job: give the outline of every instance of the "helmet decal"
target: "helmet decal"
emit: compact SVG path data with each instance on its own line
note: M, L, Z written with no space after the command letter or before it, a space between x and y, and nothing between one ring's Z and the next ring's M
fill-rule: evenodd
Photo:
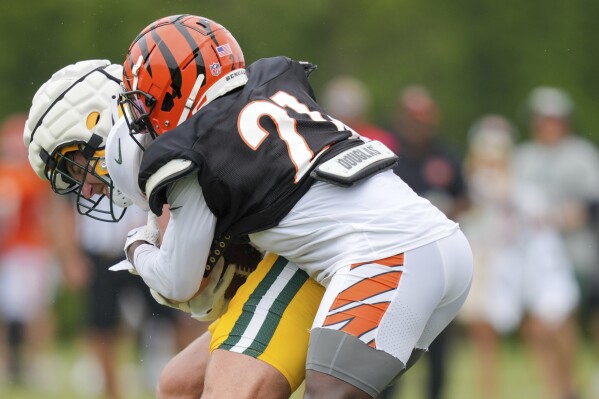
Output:
M230 55L232 55L232 51L229 45L228 44L224 44L215 48L220 58Z
M94 111L89 114L88 115L86 119L86 125L89 130L92 130L98 123L100 117L100 113L96 111Z

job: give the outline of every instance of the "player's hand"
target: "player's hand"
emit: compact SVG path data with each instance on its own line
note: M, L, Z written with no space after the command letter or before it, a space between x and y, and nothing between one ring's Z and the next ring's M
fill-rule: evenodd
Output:
M158 303L189 313L194 318L201 321L211 321L215 320L225 312L230 298L225 298L225 292L231 283L235 274L236 268L234 264L225 265L223 257L221 257L209 277L204 279L206 283L204 287L194 297L187 301L181 302L172 300L163 296L155 290L151 289L151 294Z
M233 242L225 249L224 254L220 256L209 276L205 277L197 294L190 301L180 302L174 301L164 297L154 290L150 290L153 297L159 303L191 314L193 318L202 321L211 321L221 316L226 310L229 302L234 296L239 288L246 280L249 275L257 266L264 256L248 243Z
M160 230L156 216L152 212L148 212L148 217L147 224L129 231L124 247L125 254L129 262L133 258L129 256L129 249L136 241L144 242L159 247L160 243Z

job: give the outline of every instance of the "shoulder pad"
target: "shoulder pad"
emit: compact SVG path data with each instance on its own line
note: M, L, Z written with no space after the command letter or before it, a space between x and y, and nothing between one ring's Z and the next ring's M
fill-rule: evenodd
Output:
M188 175L197 169L194 163L190 160L178 159L170 161L161 167L153 174L148 179L146 185L146 195L149 201L150 209L157 215L162 215L162 207L166 202L166 187L171 183Z

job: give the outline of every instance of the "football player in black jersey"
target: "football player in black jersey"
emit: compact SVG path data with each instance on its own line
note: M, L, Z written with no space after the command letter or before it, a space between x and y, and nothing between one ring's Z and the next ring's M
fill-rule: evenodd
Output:
M282 57L260 59L247 67L238 41L221 25L204 17L179 15L160 19L147 26L132 42L124 63L122 104L131 134L154 139L140 144L144 150L138 177L139 188L146 194L151 210L159 216L165 203L171 206L171 219L165 236L177 234L158 248L133 235L125 247L129 258L147 283L171 301L183 301L202 289L197 280L198 271L190 269L185 262L193 258L210 260L209 245L213 237L231 237L249 241L262 250L279 254L327 288L311 328L306 367L306 398L368 398L377 396L386 386L413 365L456 314L468 294L472 276L472 256L468 242L457 225L427 201L416 195L391 169L398 157L381 143L363 137L330 115L318 104L307 77L316 66ZM215 350L211 361L221 359L219 350Z

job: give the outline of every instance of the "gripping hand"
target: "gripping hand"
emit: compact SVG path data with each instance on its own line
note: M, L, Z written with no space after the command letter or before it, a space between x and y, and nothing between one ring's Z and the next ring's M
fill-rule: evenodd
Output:
M129 259L128 252L129 247L136 241L143 241L154 246L159 247L160 243L160 229L157 221L157 217L152 212L148 212L148 217L147 224L143 226L133 229L128 233L124 248L127 260L132 261Z
M224 294L232 280L235 273L235 265L225 265L222 257L217 263L213 272L210 276L207 284L196 296L189 300L184 302L180 302L172 301L164 297L153 289L150 289L153 298L159 303L191 314L192 317L201 321L211 321L215 320L222 315L225 311L229 301Z

